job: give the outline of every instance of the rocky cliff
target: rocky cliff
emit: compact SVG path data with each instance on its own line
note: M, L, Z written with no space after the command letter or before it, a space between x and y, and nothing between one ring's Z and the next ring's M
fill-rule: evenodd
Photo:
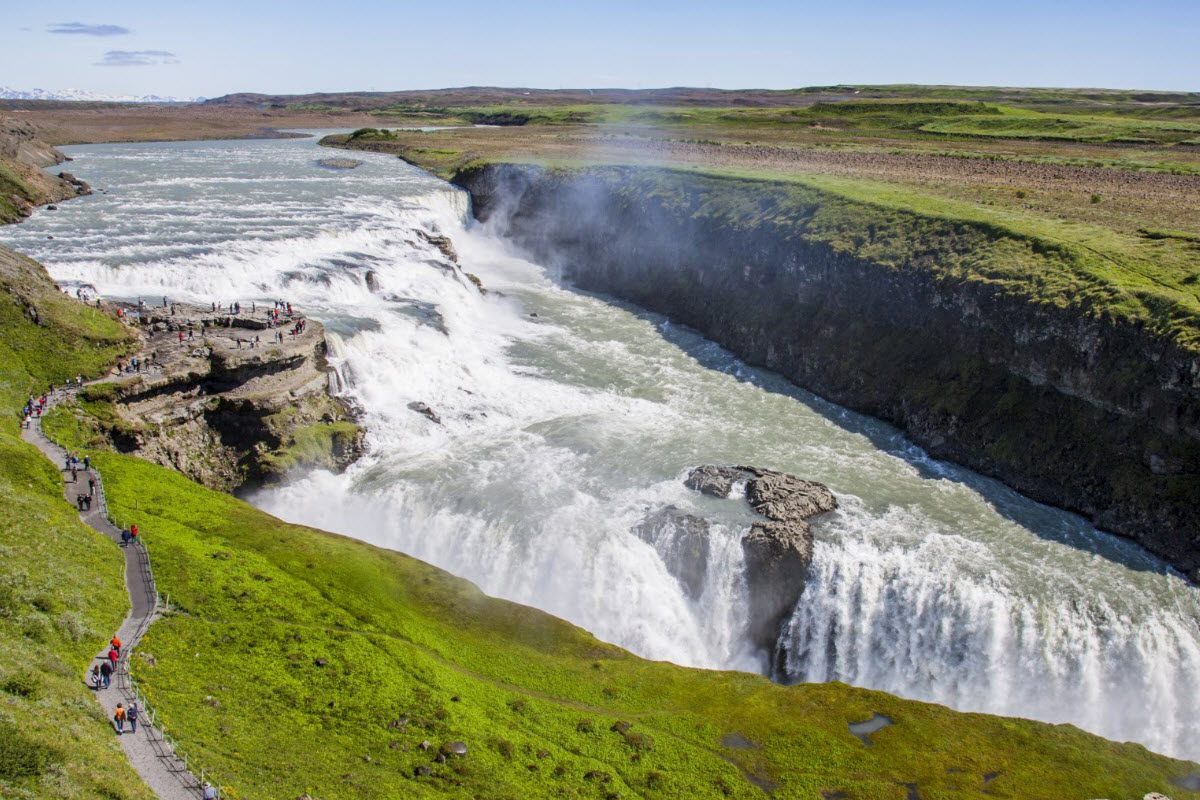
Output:
M810 390L860 411L894 422L933 455L990 474L1038 500L1080 512L1105 529L1134 538L1197 579L1200 573L1200 350L1176 333L1181 315L1175 308L1151 309L1150 321L1114 312L1113 289L1083 272L1059 268L1070 255L1049 244L978 224L875 209L856 215L834 201L779 183L648 168L547 169L523 165L491 164L464 169L454 179L472 194L476 215L538 258L561 266L565 276L581 287L608 293L689 324L751 363L778 371ZM1066 274L1079 290L1038 293L1047 276ZM997 267L1008 259L1029 266L1015 279Z
M280 481L289 470L304 466L340 470L357 458L363 447L363 430L355 424L348 409L331 393L337 378L325 362L326 346L322 327L315 321L283 317L280 328L269 327L264 309L236 314L177 304L154 308L122 307L123 317L141 336L140 354L121 363L108 381L85 388L78 416L116 449L173 468L208 487L229 491Z
M34 127L24 120L8 116L0 116L0 223L17 221L32 214L32 206L56 202L90 192L90 187L66 173L55 177L43 169L61 163L67 159L61 152L38 140Z

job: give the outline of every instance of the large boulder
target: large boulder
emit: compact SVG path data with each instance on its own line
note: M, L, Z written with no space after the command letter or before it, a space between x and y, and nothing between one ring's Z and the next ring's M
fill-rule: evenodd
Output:
M722 498L727 498L736 482L745 478L744 473L738 468L703 465L692 470L684 481L686 486L705 495Z
M692 470L684 482L688 487L710 496L727 497L735 485L745 482L745 496L751 507L767 521L754 523L742 542L749 598L749 632L752 639L760 648L773 652L781 628L798 602L804 587L812 557L813 539L808 518L834 510L838 507L837 499L825 485L784 473L747 466L728 467L705 465Z
M749 468L742 468L756 476L747 483L747 499L756 511L769 519L784 522L807 519L813 516L835 510L838 506L836 498L828 488L822 484L779 472Z
M678 580L690 598L697 599L702 594L706 579L709 554L709 524L705 519L685 513L674 506L667 506L652 513L633 528L633 532L640 538L655 548L669 573Z

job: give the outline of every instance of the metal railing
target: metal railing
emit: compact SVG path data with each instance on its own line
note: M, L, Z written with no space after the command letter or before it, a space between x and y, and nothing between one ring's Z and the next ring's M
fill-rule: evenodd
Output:
M150 724L144 726L144 730L157 756L167 762L169 771L186 773L196 784L195 789L200 790L207 781L213 786L218 800L230 797L223 784L213 779L211 772L183 749L158 721L156 711L149 703L129 670L128 657L143 637L156 617L170 610L169 595L165 604L158 593L148 549L140 535L128 544L134 548L150 608L127 645L122 647L117 666L117 685L134 699L142 715L138 721L145 720ZM88 467L95 477L96 501L107 522L118 531L127 531L123 519L114 517L108 503L101 474L94 464ZM67 447L56 439L41 426L42 417L37 417L38 432L50 442L65 452L69 452ZM47 412L56 402L60 391L68 398L78 387L52 390L47 406ZM192 770L199 768L198 780ZM171 767L171 760L178 766Z

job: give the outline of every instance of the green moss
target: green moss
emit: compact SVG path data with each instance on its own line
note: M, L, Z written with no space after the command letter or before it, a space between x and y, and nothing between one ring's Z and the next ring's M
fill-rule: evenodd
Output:
M330 423L321 422L298 429L292 433L289 440L280 448L261 457L263 471L278 478L293 468L303 466L330 468L337 464L339 457L352 451L364 431L361 427L350 421L338 421Z

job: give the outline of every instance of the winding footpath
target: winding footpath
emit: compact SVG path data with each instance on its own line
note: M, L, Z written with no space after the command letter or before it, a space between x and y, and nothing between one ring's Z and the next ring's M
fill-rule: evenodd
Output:
M122 644L118 669L109 688L96 690L94 695L111 721L118 702L126 708L137 699L129 680L128 659L150 625L159 616L159 604L148 554L143 543L139 540L122 548L125 558L125 581L132 608L116 633ZM148 710L141 705L137 733L125 732L119 739L130 763L160 800L194 800L201 797L201 784L189 771L186 764L174 755L161 732L150 723ZM23 440L38 447L64 474L64 496L73 506L77 494L88 494L88 479L96 481L97 491L90 510L80 513L81 520L119 545L121 531L108 520L106 503L98 470L79 469L74 482L65 468L67 452L49 440L41 429L40 418L35 417L22 432ZM66 396L64 390L55 390L48 403L47 409ZM97 656L96 663L105 660L109 648L105 646Z

